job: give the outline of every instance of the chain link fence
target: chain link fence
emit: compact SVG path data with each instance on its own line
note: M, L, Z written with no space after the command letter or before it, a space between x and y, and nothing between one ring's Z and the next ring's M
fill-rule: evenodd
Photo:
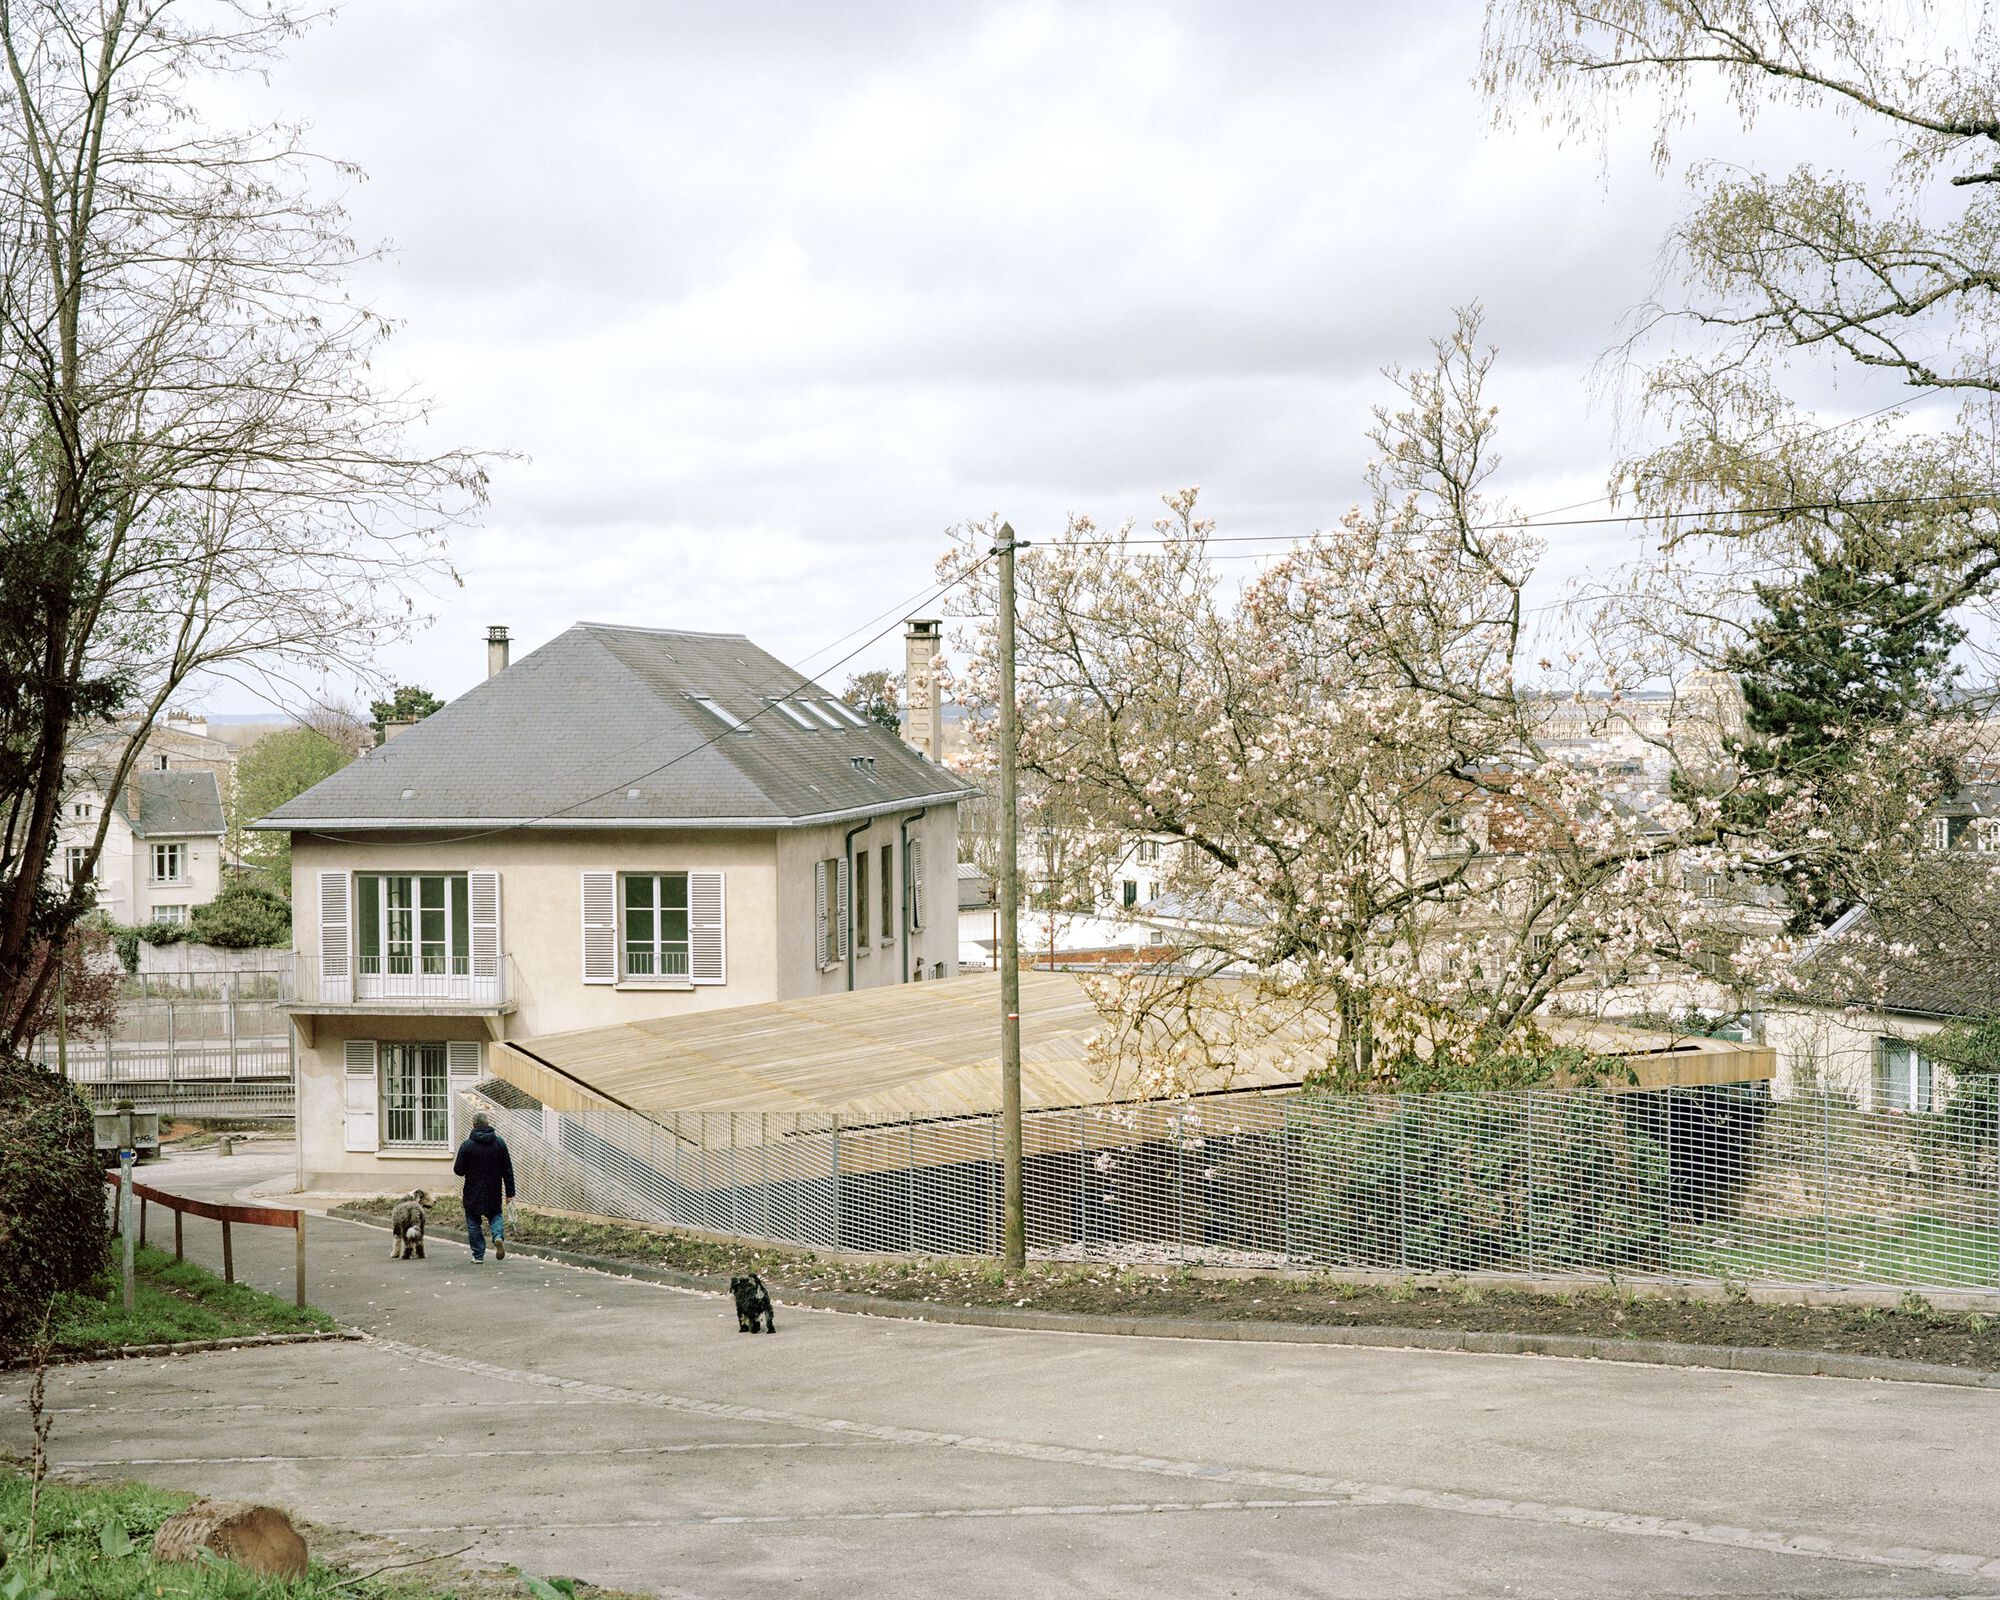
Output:
M296 1112L295 1061L290 1023L275 989L262 998L125 1002L108 1036L74 1036L61 1043L51 1034L36 1039L31 1058L53 1071L60 1068L97 1106L110 1106L121 1098L168 1114L288 1118Z
M1396 1096L1251 1095L1031 1113L1024 1118L1024 1185L1030 1250L1041 1259L1605 1278L2000 1289L2000 1098L1991 1080L1973 1081L1939 1113L1865 1112L1832 1093L1774 1100L1764 1084L1617 1092L1574 1090ZM990 1254L998 1251L1001 1199L999 1119L984 1117L855 1126L830 1116L559 1113L492 1081L474 1096L511 1144L524 1201L548 1208L845 1251Z

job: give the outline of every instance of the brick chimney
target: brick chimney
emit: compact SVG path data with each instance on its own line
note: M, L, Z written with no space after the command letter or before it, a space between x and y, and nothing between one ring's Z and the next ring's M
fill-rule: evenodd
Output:
M908 619L906 626L905 722L903 731L905 740L935 763L942 756L942 725L938 701L935 664L942 648L941 623L938 619Z
M507 625L489 625L486 632L487 650L487 674L489 679L504 670L509 665L510 651L510 637Z

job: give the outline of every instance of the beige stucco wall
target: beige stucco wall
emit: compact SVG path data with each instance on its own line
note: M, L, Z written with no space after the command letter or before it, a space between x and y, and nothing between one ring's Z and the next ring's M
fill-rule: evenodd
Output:
M492 1019L428 1016L418 1007L384 1006L380 1012L311 1020L300 1030L300 1165L309 1185L390 1189L449 1181L449 1162L434 1156L376 1155L345 1151L343 1043L350 1038L431 1041L472 1038L520 1039L713 1008L842 991L848 984L844 963L821 972L816 961L815 861L841 855L846 826L794 830L515 830L472 839L431 841L418 834L331 838L302 833L293 835L294 928L301 969L314 974L319 958L318 875L321 871L498 871L501 883L501 948L507 953L513 1012ZM581 874L589 869L623 872L719 870L724 874L726 983L697 986L587 985L582 982ZM924 838L927 928L886 951L876 927L880 888L871 871L871 948L853 962L856 988L902 981L904 952L956 975L956 809L942 806L910 826L911 837ZM902 856L897 815L876 819L853 841L856 851L894 844L900 881Z
M1884 1037L1917 1042L1940 1030L1941 1021L1862 1011L1797 1006L1772 1008L1766 1014L1766 1037L1776 1052L1775 1094L1789 1095L1810 1087L1816 1082L1852 1096L1861 1109L1878 1110L1875 1077L1877 1042Z
M910 980L920 965L927 980L942 962L945 977L957 974L955 808L934 808L907 827L909 840L923 840L926 926L913 932L907 929L908 909L903 896L904 854L902 819L914 811L875 818L850 843L856 859L866 850L871 863L868 876L870 946L865 950L854 940L854 987L860 990ZM846 965L837 961L823 971L817 966L817 904L814 870L817 861L842 859L850 824L789 831L777 835L776 846L781 899L778 920L779 999L836 993L848 988ZM895 936L886 942L880 924L880 861L883 844L891 846L894 863Z

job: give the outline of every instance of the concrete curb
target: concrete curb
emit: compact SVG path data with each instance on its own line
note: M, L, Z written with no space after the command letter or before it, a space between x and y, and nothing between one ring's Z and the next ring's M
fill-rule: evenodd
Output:
M831 1291L787 1290L782 1305L934 1324L1113 1336L1406 1349L1500 1355L1535 1355L1762 1374L1923 1383L2000 1390L2000 1371L1823 1351L1695 1344L1563 1334L1524 1334L1460 1330L1209 1320L1036 1311L1023 1308L950 1306ZM726 1295L723 1279L544 1246L509 1243L509 1254L667 1286ZM386 1232L382 1222L336 1209L329 1215Z
M335 1341L357 1341L365 1337L359 1330L342 1329L337 1331L243 1336L215 1339L123 1346L100 1350L52 1351L46 1365L60 1365L153 1357L186 1355L219 1351ZM33 1358L16 1356L0 1362L0 1370L15 1370L33 1366Z

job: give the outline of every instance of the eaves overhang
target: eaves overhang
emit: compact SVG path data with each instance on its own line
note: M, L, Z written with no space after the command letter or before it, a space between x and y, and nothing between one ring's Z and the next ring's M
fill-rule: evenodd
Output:
M518 818L474 817L321 817L279 820L263 817L247 825L248 831L287 832L362 831L391 832L459 828L495 832L529 829L556 831L587 829L628 830L777 830L809 828L915 810L934 805L964 803L978 792L969 787L798 816L577 818L558 815Z

